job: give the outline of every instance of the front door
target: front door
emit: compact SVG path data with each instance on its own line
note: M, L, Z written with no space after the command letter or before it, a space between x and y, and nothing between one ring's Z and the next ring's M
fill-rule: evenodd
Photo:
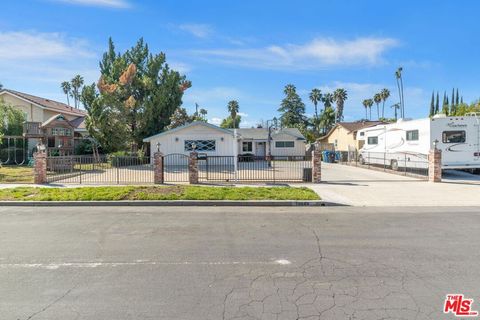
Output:
M264 142L257 142L256 145L256 156L260 157L264 157L266 154L266 143Z

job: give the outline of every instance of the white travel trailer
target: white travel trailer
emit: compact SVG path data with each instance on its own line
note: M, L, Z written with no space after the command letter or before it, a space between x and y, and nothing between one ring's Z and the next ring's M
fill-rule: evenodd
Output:
M461 169L480 168L480 116L474 114L465 116L453 116L437 115L432 118L428 118L413 120L399 120L395 123L378 125L360 130L357 134L357 139L365 141L359 152L359 162L364 163L386 165L397 171L399 167L408 168L428 168L428 152L435 146L442 151L442 169Z

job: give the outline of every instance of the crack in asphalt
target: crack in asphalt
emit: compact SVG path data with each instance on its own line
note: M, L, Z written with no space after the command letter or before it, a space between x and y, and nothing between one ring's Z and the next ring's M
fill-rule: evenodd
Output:
M73 290L78 286L76 285L69 289L65 292L59 297L47 305L43 308L27 317L25 320L30 320L37 316L38 315L44 312L59 302L63 299L69 294L70 294L72 290Z

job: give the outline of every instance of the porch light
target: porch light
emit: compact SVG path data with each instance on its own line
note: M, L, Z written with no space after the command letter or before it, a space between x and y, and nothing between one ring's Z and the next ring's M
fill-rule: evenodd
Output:
M222 137L219 139L222 141L224 141L224 138Z
M195 150L197 146L195 143L191 143L193 144L191 146L193 151L195 151Z
M437 148L437 145L439 141L437 139L433 141L433 147L436 151Z
M160 147L161 145L159 141L156 145L157 149L157 152L160 152Z
M179 140L179 138L177 137L175 137L175 141L178 142Z

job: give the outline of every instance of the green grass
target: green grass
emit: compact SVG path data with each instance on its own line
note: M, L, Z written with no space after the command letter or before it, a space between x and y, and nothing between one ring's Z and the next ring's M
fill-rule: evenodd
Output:
M33 183L33 168L25 166L2 166L0 169L0 183Z
M128 186L124 187L91 187L69 188L47 188L21 187L4 189L0 189L0 201L93 201L138 200L320 200L319 196L310 189L303 187L299 188L293 187L214 187L192 186L163 186L141 187Z

